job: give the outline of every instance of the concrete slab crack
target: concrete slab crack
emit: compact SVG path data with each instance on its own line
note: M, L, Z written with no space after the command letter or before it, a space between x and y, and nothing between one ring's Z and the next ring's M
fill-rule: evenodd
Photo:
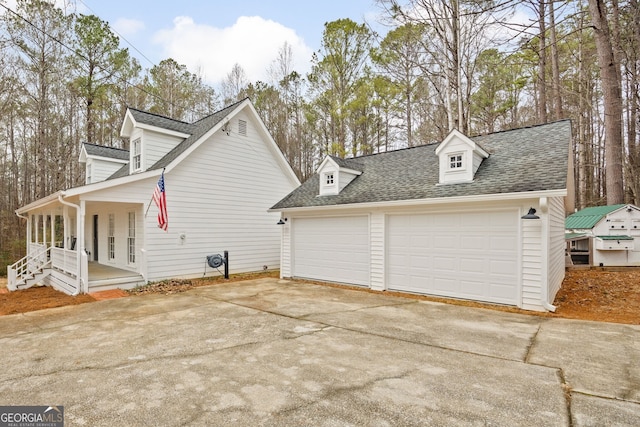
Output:
M560 381L565 401L566 406L568 423L568 427L573 427L574 425L571 406L572 398L572 389L570 385L566 381L563 369L558 369L557 374Z

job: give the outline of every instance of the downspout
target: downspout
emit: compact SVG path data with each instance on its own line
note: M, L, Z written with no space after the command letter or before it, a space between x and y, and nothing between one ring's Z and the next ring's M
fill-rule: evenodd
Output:
M556 307L548 302L549 290L549 258L548 254L549 246L549 219L548 210L549 212L548 199L545 197L541 197L539 201L540 209L542 214L541 217L542 224L541 237L541 251L545 258L543 264L543 270L542 274L543 280L541 292L541 304L543 308L550 312L556 312Z
M81 211L80 206L77 205L64 200L62 191L58 196L59 202L64 205L75 208L77 213L77 226L79 228ZM81 254L82 256L81 246L85 246L80 244L80 236L77 236L78 240L78 244L76 249L77 251L77 264L79 269L81 269ZM72 296L77 296L80 292L81 286L78 286L76 292L73 293ZM82 287L85 284L81 283ZM82 282L82 277L80 277L80 278Z
M21 214L17 211L15 211L15 213L19 218L24 219L27 221L27 227L25 239L25 244L27 255L29 254L29 246L31 234L31 224L29 219L29 215L25 216Z

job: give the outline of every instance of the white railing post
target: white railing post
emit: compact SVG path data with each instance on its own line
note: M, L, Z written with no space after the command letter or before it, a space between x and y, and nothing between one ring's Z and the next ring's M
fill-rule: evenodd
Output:
M88 265L88 257L85 250L81 251L80 264L80 274L78 280L78 292L89 293L89 288Z

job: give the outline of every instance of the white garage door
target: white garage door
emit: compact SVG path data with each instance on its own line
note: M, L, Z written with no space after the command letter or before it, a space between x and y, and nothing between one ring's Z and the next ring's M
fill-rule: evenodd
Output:
M518 225L519 217L517 211L493 211L477 213L447 213L388 216L387 252L387 277L389 289L507 304L518 304Z
M294 218L292 226L293 230L292 243L292 272L295 277L369 286L369 222L367 216L350 216L348 217L316 218Z

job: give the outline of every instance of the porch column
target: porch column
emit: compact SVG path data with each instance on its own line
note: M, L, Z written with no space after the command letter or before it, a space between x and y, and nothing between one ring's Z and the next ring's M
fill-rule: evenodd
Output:
M30 247L32 236L32 227L33 215L28 213L27 218L27 222L26 243L26 248L27 256L30 252Z
M77 235L78 265L80 270L79 283L82 287L81 292L88 293L88 259L85 248L85 225L86 201L81 200L77 214L78 216L76 220L77 224Z
M35 225L34 223L35 229L35 243L38 244L39 242L40 224L40 220L41 214L36 214L35 216L34 214L35 221Z
M71 245L70 226L69 213L69 209L67 205L63 205L63 245L64 249L70 249Z
M41 216L42 216L42 243L45 249L46 247L47 249L47 241L48 235L47 230L47 216L44 212Z
M51 214L50 215L51 227L50 225L51 230L50 237L50 243L49 247L55 247L55 211L52 210Z

